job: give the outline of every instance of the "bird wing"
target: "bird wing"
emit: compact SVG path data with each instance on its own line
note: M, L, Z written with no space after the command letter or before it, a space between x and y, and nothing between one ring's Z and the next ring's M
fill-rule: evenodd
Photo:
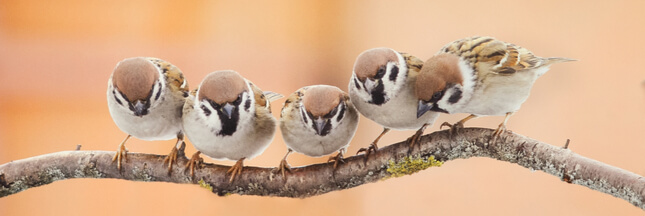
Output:
M468 62L473 69L479 73L478 76L484 76L488 73L492 73L502 75L510 75L517 72L526 71L537 68L547 66L551 64L560 62L573 61L573 59L563 58L544 58L536 56L531 52L523 47L497 40L491 37L472 37L455 41L448 44L441 49L438 53L448 53L457 55Z
M178 90L184 93L184 97L187 97L189 92L189 87L185 79L181 70L169 62L156 58L148 57L149 62L150 61L161 70L162 75L166 76L166 84L170 86L174 92Z
M281 112L281 117L283 116L286 108L288 107L292 107L292 110L298 110L300 107L299 103L300 105L303 95L304 97L304 94L308 88L308 85L307 87L303 87L297 90L288 96L283 105Z
M264 107L269 110L270 110L270 103L278 99L283 97L282 95L274 92L267 91L263 91L258 87L256 85L249 81L249 84L254 94L255 99L256 107Z
M414 56L407 53L399 52L403 57L405 60L407 65L410 70L418 73L421 69L424 63L422 60Z

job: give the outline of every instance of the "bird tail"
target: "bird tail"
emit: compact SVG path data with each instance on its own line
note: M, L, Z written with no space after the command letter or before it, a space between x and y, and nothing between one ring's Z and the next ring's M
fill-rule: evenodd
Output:
M263 93L268 101L271 102L275 101L283 97L285 97L284 96L278 93L273 92L269 91L263 91Z
M566 58L558 57L552 57L548 58L545 58L543 62L543 65L549 65L557 63L567 62L572 61L578 61L575 59Z

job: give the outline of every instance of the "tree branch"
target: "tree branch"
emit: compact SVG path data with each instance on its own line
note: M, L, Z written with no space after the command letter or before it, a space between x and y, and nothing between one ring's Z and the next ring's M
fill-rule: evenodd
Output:
M453 139L449 138L447 131L440 131L421 137L420 146L408 155L408 145L404 142L393 144L380 149L365 161L364 154L346 158L344 164L340 164L335 172L332 167L333 162L294 168L285 176L272 172L273 168L245 167L241 175L232 183L228 183L227 166L205 163L200 165L192 179L183 169L188 160L181 149L178 161L172 171L172 175L168 175L166 167L162 165L165 156L130 152L121 172L117 170L112 158L115 152L107 151L69 151L53 153L15 161L0 165L0 198L31 188L70 178L112 178L139 181L153 181L198 184L220 195L234 194L291 197L308 197L359 186L363 184L414 173L426 168L439 165L443 162L461 158L480 157L488 157L517 164L532 170L539 170L555 176L568 183L578 184L623 199L644 210L645 179L638 175L579 155L568 149L557 147L510 132L503 134L497 143L489 144L491 129L475 128L464 128Z

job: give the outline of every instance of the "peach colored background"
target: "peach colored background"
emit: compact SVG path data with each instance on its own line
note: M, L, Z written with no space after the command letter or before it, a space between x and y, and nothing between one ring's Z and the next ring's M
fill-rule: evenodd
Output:
M645 1L469 1L194 1L164 1L2 0L0 4L0 163L53 152L73 149L81 143L84 150L115 150L125 135L111 120L106 105L106 82L115 64L123 58L135 56L154 56L172 62L183 70L191 87L195 87L208 72L223 69L235 69L264 89L287 95L302 86L314 84L332 84L346 90L355 57L365 49L386 46L427 59L447 42L472 35L488 35L529 48L539 56L558 56L576 58L577 62L556 65L536 82L529 99L509 121L509 130L556 145L562 145L570 138L572 151L645 176L644 154L645 92L641 83L644 78ZM194 215L233 214L256 215L408 215L642 215L642 211L623 200L580 186L567 184L552 176L487 158L452 161L417 174L306 199L299 199L240 196L219 197L198 186L163 183L145 183L106 179L83 179L65 180L0 199L0 215L160 215L185 214ZM278 134L275 140L263 155L244 163L253 166L275 167L287 149ZM349 153L367 145L382 129L363 117ZM132 139L127 145L132 152L166 154L173 141L148 142ZM488 117L470 121L468 126L496 127L503 117ZM327 160L294 154L290 158L291 165L303 165ZM400 141L411 135L411 131L389 133L381 143ZM466 115L440 116L438 122L455 122ZM283 98L272 109L278 115ZM210 162L232 164L228 162L205 159ZM425 132L438 130L437 124ZM188 155L196 151L189 145Z

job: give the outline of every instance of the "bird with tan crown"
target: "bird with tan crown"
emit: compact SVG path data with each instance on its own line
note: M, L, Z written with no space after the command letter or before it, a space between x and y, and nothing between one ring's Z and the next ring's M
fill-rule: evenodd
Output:
M242 172L244 160L253 158L261 154L268 146L273 139L276 128L276 119L272 116L269 103L283 96L272 92L265 92L233 70L211 72L205 77L197 89L193 91L187 99L183 111L183 125L186 135L198 151L191 158L187 165L193 176L195 167L202 159L198 156L202 153L214 159L225 159L237 161L235 165L230 168L227 173L231 175L228 182L232 182Z
M286 100L281 111L280 126L283 138L288 148L288 151L277 169L284 175L285 171L290 171L290 167L286 161L287 156L293 151L299 152L308 156L319 157L330 154L337 151L340 152L336 156L330 157L328 161L334 160L334 168L337 168L339 162L343 162L343 153L348 146L356 131L358 125L359 117L358 113L349 99L348 95L337 87L325 85L315 85L303 87L291 94Z
M145 140L167 140L177 137L177 142L163 163L168 162L168 173L172 168L172 164L176 162L178 150L176 146L183 142L183 137L181 119L181 112L185 99L188 95L188 85L180 69L170 63L157 58L145 57L136 57L122 60L115 68L108 82L107 97L109 112L117 126L128 135L121 143L113 160L117 162L117 168L121 170L122 159L127 159L127 150L124 145L131 136Z
M361 148L359 152L366 151L366 159L370 153L378 149L377 144L381 137L391 129L402 130L417 130L415 134L408 139L411 151L417 143L426 127L433 124L439 114L438 112L430 112L422 116L417 116L417 109L418 99L415 94L415 83L420 70L424 62L410 54L398 52L389 48L375 48L364 51L357 57L349 85L349 95L352 102L361 114L379 124L384 128L381 134L372 142L368 148Z
M456 133L463 125L467 121L478 116L484 116L488 115L497 116L505 115L504 119L493 134L493 143L506 129L506 124L510 116L519 110L520 106L525 102L536 79L548 71L550 65L562 62L573 61L573 59L555 57L549 58L538 57L523 47L497 40L491 37L472 37L455 41L446 45L436 54L425 62L415 84L416 94L418 98L418 113L421 118L426 112L461 113L467 113L471 115L453 124L445 123L441 126L449 126L452 134Z

